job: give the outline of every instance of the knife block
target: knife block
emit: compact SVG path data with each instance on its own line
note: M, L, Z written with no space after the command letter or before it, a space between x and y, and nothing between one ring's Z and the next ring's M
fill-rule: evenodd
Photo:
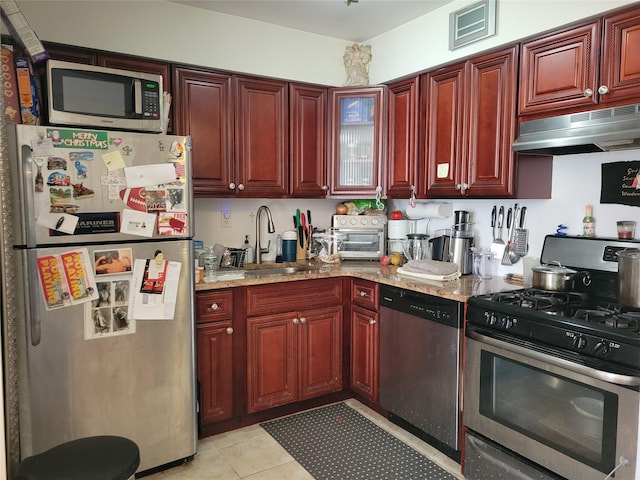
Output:
M306 252L308 247L307 238L306 238L303 233L303 243L302 247L299 240L296 243L296 260L299 261L303 260L302 261L306 260Z

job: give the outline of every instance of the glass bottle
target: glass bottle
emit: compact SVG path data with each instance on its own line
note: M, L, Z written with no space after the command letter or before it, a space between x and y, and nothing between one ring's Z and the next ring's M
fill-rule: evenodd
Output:
M586 211L585 216L583 219L583 237L595 237L595 220L592 215L592 205L586 205Z
M276 263L283 263L283 256L282 239L281 235L277 235L276 244Z

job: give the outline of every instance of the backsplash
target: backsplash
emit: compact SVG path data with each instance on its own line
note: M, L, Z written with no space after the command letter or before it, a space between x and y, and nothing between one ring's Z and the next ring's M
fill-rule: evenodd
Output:
M529 230L529 255L539 257L545 235L555 233L558 224L567 225L567 235L581 235L585 206L592 203L596 237L616 237L616 220L635 220L640 222L640 208L614 204L600 204L601 163L640 160L640 150L624 151L560 156L553 159L552 199L542 200L526 200L518 203L527 206L527 219L526 226ZM263 225L263 248L270 237L275 244L276 235L293 228L293 216L298 207L302 211L311 210L313 225L323 228L329 227L336 205L345 199L195 199L196 238L204 241L205 245L220 243L232 247L240 247L246 235L250 235L250 244L255 244L255 213L260 205L267 205L272 212L276 233L269 235ZM505 205L505 211L517 201L509 199L435 199L429 201L453 203L453 210L467 210L472 212L476 246L488 249L492 240L490 222L492 205ZM451 227L453 218L418 220L417 231L432 236L437 230ZM407 200L387 200L388 210L399 209L403 211L407 204ZM498 273L522 273L522 261L511 267L500 266ZM229 228L222 228L222 211L230 212Z

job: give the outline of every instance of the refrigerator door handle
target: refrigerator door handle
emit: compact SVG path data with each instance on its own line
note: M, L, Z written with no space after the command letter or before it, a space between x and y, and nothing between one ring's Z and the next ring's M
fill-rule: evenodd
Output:
M24 206L20 221L22 223L21 227L24 237L24 244L28 247L35 247L36 243L36 236L35 205L34 190L35 186L34 179L34 160L31 149L29 145L24 144L21 146L22 154L21 153L22 160L21 165L22 174L20 177L20 190L23 194L22 202Z
M30 249L26 251L26 264L22 266L27 275L24 276L24 284L22 287L24 292L31 292L27 302L25 302L25 313L29 321L31 344L35 346L39 345L41 341L41 320L38 307L39 296L38 292L34 291L34 286L40 285L37 268L37 253L35 249Z

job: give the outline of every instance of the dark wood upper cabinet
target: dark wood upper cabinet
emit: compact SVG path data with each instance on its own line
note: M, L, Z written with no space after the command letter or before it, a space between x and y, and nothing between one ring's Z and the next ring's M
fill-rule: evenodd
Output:
M192 136L192 159L194 194L198 196L210 196L233 195L235 191L235 176L233 146L234 133L233 117L232 76L190 67L173 67L173 76L174 99L173 99L175 134Z
M334 196L375 196L378 191L383 192L385 144L385 130L386 120L384 116L387 90L386 86L372 86L374 87L334 88L329 90L329 130L328 134L329 154L329 193Z
M515 181L514 156L511 147L516 132L516 95L518 48L514 46L484 55L428 73L423 76L423 110L425 117L423 124L426 131L423 180L420 196L432 198L493 196L506 197L513 195Z
M576 107L588 107L597 104L596 86L599 62L600 22L593 22L588 24L551 34L522 44L519 96L519 115L527 115L563 108Z
M291 83L289 87L290 155L291 168L290 181L290 195L294 197L315 198L324 198L328 192L327 175L326 146L327 118L327 87Z
M249 197L287 197L289 192L288 128L289 124L288 97L288 82L250 77L237 76L235 80L235 138L237 178L237 195Z
M602 58L600 72L600 84L607 87L608 93L599 95L601 103L615 105L623 103L636 103L640 101L640 7L604 17L603 24Z
M602 19L553 33L522 43L519 101L519 114L529 119L630 103L637 102L640 94L640 6L607 16Z
M405 80L394 83L388 86L387 152L386 161L386 193L389 198L409 198L413 189L417 192L418 143L419 96L419 77L416 76Z

